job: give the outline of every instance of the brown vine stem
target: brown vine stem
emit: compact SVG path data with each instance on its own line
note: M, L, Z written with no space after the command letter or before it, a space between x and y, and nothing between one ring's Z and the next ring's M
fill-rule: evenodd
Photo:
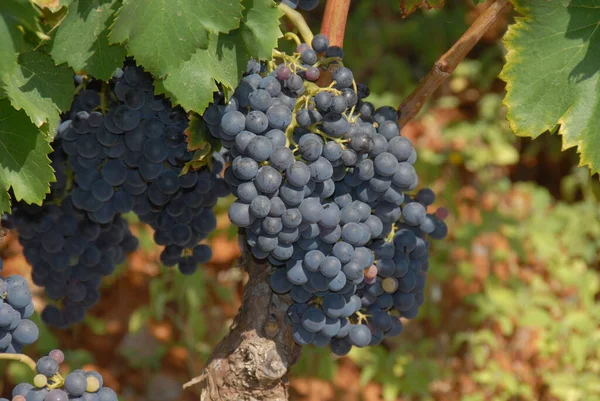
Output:
M422 80L418 86L402 103L398 109L400 118L398 122L401 127L418 114L428 98L450 75L476 44L490 27L497 21L500 15L509 5L509 0L497 0L488 7L475 21L461 37L445 54L441 56L427 76Z
M288 401L288 382L287 377L289 370L299 357L301 348L293 341L291 325L286 322L286 313L289 306L293 303L289 295L278 295L271 290L270 276L274 268L269 263L255 260L247 246L242 246L243 252L239 265L249 273L249 280L244 289L242 304L229 333L217 346L200 375L184 385L185 388L195 385L199 386L201 394L200 401ZM240 243L245 244L245 238L240 234Z
M321 28L321 33L329 38L330 45L343 47L343 43L347 19L350 4L350 0L327 0Z

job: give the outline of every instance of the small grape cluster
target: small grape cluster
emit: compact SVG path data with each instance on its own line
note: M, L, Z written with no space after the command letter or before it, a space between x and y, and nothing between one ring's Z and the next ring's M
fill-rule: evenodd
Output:
M428 267L429 239L442 239L448 231L444 222L426 209L436 198L430 189L422 189L412 197L408 194L418 187L418 179L414 166L418 156L410 140L400 135L397 112L391 107L376 108L365 100L369 92L366 86L357 84L350 69L342 65L342 50L331 46L324 35L316 35L310 45L301 42L293 56L274 51L274 59L265 65L252 61L228 105L224 107L212 106L205 115L211 133L229 149L232 162L224 175L237 199L228 210L231 221L243 230L245 240L255 258L266 259L276 268L271 277L271 286L276 293L289 293L294 302L287 314L297 343L331 347L336 354L344 355L354 346L362 347L379 343L386 336L398 335L403 329L400 317L413 318L424 299L423 293Z
M42 314L42 318L46 324L62 327L83 320L87 309L96 304L100 296L99 288L102 278L113 273L116 266L124 261L126 254L134 251L138 245L137 239L130 233L128 223L119 215L113 216L109 222L100 223L91 219L89 214L75 206L72 196L64 196L67 190L66 165L66 156L60 148L60 140L56 140L57 150L51 154L51 160L57 179L52 185L51 193L45 200L42 206L28 204L21 202L16 204L8 221L10 227L16 229L26 259L32 266L32 279L35 284L45 288L47 296L63 306L47 305Z
M5 279L0 278L0 353L20 353L23 346L31 344L37 340L39 336L39 330L35 323L28 319L34 312L34 308L31 291L25 278L19 275L12 275ZM2 272L3 266L2 260L0 258L0 272Z
M217 159L212 161L212 171L206 168L196 171L183 171L185 164L192 160L193 152L188 152L185 131L188 126L188 117L183 109L172 106L168 100L154 95L153 77L128 60L123 70L119 70L110 83L110 93L87 88L76 97L70 112L70 119L62 123L57 135L62 139L62 148L69 156L69 166L74 172L75 187L72 192L73 203L78 208L86 211L92 220L103 224L112 220L117 214L134 211L142 221L153 227L155 243L166 246L161 255L161 261L168 266L178 265L183 274L192 274L198 265L209 261L213 253L207 245L198 245L216 226L216 218L212 210L218 199L228 194L228 186L218 175L224 164ZM96 110L100 107L107 111L104 115Z
M103 386L103 378L101 374L95 371L86 371L78 369L63 377L59 372L60 365L64 360L64 353L60 350L53 350L46 356L40 358L35 365L37 374L33 379L33 384L25 382L19 384L13 388L11 401L119 401L116 394L111 388ZM10 401L5 398L0 398L0 401Z
M185 132L189 120L183 109L172 107L168 100L154 95L152 77L128 60L107 85L92 78L86 81L76 75L78 91L67 117L58 127L51 159L56 175L50 194L41 206L17 203L8 221L11 227L17 230L27 260L33 266L32 277L36 284L44 287L49 298L58 302L62 309L52 304L43 309L42 318L47 324L62 327L82 320L88 308L98 301L101 278L113 272L138 245L122 215L132 211L153 228L155 243L166 246L159 257L166 266L178 265L183 274L192 274L199 264L208 262L212 256L210 246L199 243L216 228L216 217L212 209L220 198L230 193L227 184L219 175L225 162L218 152L210 159L211 169L206 166L197 171L184 169L194 154L187 149Z

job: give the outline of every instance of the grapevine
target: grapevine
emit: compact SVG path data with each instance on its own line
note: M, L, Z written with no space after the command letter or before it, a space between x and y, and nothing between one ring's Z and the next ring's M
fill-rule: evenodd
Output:
M456 192L437 181L438 176L458 173L460 144L424 150L410 122L486 33L502 22L509 0L467 6L475 21L401 103L382 105L395 94L374 89L385 81L360 82L372 72L392 67L419 76L421 69L413 59L389 62L366 49L344 48L344 36L353 12L365 18L368 7L345 0L246 0L167 3L112 0L108 2L9 0L0 5L0 242L10 231L31 270L29 275L15 274L0 261L0 358L30 367L34 377L4 390L2 401L118 401L116 382L94 370L73 369L60 349L42 351L45 325L53 330L78 329L101 299L103 284L149 239L160 248L154 261L179 280L186 280L219 254L211 248L212 235L224 226L216 215L225 211L239 242L242 302L228 334L200 365L188 364L202 371L182 388L198 384L201 400L288 400L288 373L306 347L317 347L333 357L362 356L365 348L391 344L422 311L431 274L448 253L445 237L466 237L452 222L454 211L437 206L436 194ZM585 106L598 103L590 82L598 76L592 53L594 6L525 0L514 6L522 14L505 35L506 63L499 77L506 81L507 125L520 135L535 137L546 131L562 134L562 148L575 147L592 174L599 171L594 113ZM419 9L440 8L445 1L399 2L402 18ZM480 98L461 78L445 88L465 99ZM557 184L574 199L591 196L574 180ZM447 157L454 169L428 171L417 164ZM497 145L496 130L467 146ZM368 17L360 34L372 42L373 20L381 15ZM319 33L304 17L322 15ZM507 160L512 158L502 142L494 155ZM462 118L481 105L468 104L460 113ZM451 256L463 255L463 243ZM386 82L396 79L387 71Z
M345 356L351 348L379 344L385 336L398 336L404 327L399 317L414 318L424 300L430 238L442 239L448 231L443 221L425 212L436 196L427 188L409 196L419 183L412 164L418 159L411 142L400 135L397 112L389 106L376 109L367 100L369 88L355 81L352 71L343 64L343 50L321 34L314 36L295 8L312 9L318 2L284 2L280 7L298 27L302 38L291 32L283 35L298 46L293 55L274 49L270 61L249 60L244 76L228 101L219 93L203 115L195 117L212 138L201 153L188 150L189 115L162 96L156 95L152 76L130 58L106 82L89 75L74 75L75 98L56 131L50 159L57 178L41 207L17 201L4 224L17 232L27 260L32 266L32 282L43 287L51 303L41 312L45 324L63 328L84 320L87 310L99 301L99 284L139 245L122 215L132 212L154 229L154 242L164 247L159 260L167 266L178 266L181 273L189 274L212 257L210 247L200 243L217 226L213 206L231 190L237 199L229 208L229 215L256 260L268 260L270 286L275 293L292 297L286 319L297 345L329 346L334 354ZM23 346L33 343L39 335L38 327L27 319L33 312L32 296L24 277L13 276L2 282L4 304L0 310L0 325L6 328L0 345L6 358L25 362L37 371L33 384L23 383L14 388L12 401L84 399L116 400L115 392L103 386L100 374L77 370L64 377L57 371L65 356L58 349L34 362L20 353Z

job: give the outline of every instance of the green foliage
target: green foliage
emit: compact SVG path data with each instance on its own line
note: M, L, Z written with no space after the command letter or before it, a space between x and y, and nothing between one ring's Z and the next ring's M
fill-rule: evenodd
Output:
M108 39L109 28L114 20L114 14L120 2L119 0L75 0L67 10L67 15L59 26L52 40L50 53L57 64L67 63L75 71L83 71L99 79L108 80L117 68L122 65L126 53L124 47L110 45Z
M398 7L398 0L380 0L378 1L362 1L353 3L353 8L348 18L346 37L353 40L346 40L344 44L345 55L344 60L352 69L358 81L367 84L375 98L375 102L380 106L400 103L429 71L434 62L454 43L467 28L464 17L469 8L461 3L438 10L415 12L405 19L401 19ZM424 35L426 35L427 46L423 46Z
M596 300L600 291L600 279L594 267L600 247L600 214L597 201L588 187L584 187L584 200L570 204L554 201L545 189L530 184L517 184L511 189L527 196L532 202L525 218L511 223L509 219L495 232L502 232L510 239L523 245L523 251L544 265L544 270L531 270L528 282L517 278L517 272L508 280L493 276L486 279L483 291L470 296L469 301L474 308L471 317L472 323L483 328L463 332L454 338L455 349L466 343L478 371L472 376L476 383L489 391L502 394L497 400L508 400L517 397L532 399L534 389L515 379L514 374L498 364L493 355L505 351L508 338L538 338L522 345L535 348L541 358L556 361L548 365L542 364L540 373L551 394L561 399L595 399L600 396L600 390L594 385L593 376L600 373L597 362L600 357L600 308ZM498 336L484 327L497 326L506 340L498 341Z
M409 345L405 340L402 344L398 344L391 352L387 350L381 345L373 348L353 349L350 356L362 369L360 381L363 386L372 381L379 383L382 387L382 394L385 401L395 401L399 396L414 397L419 397L423 400L433 400L428 387L432 381L446 375L443 365L440 365L434 356L434 344L431 340L423 338Z
M0 192L5 193L12 188L16 200L23 200L27 202L40 204L49 190L48 183L54 179L48 154L52 151L47 138L39 133L38 129L33 125L24 111L15 109L11 107L9 100L3 98L0 102ZM9 202L7 197L3 196L0 206L0 214L9 211Z
M114 44L127 42L128 53L136 58L138 62L157 76L162 77L168 75L183 62L188 60L197 49L208 49L209 39L210 32L217 34L222 32L226 33L238 27L241 14L241 4L239 0L225 0L217 2L210 0L180 0L176 1L164 0L155 0L143 1L125 0L117 14L115 22L109 35L110 42Z
M33 6L27 0L21 0L13 2L2 2L0 5L0 14L4 18L0 18L0 68L2 80L5 78L5 73L14 69L17 62L18 53L24 51L25 43L22 33L19 28L19 26L29 27L29 29L37 29L37 14Z
M327 381L332 381L337 370L337 366L336 361L332 358L329 348L306 347L302 351L300 360L292 367L291 374L295 377L315 377Z
M169 69L169 76L158 82L157 93L164 93L170 95L174 101L186 109L202 112L212 100L212 93L217 90L216 82L220 82L224 86L232 90L237 86L238 81L245 69L248 59L252 57L265 59L270 58L272 49L276 46L276 41L281 35L277 24L272 24L283 14L276 8L272 7L272 0L262 0L253 2L253 7L245 8L239 27L227 35L219 35L211 34L208 39L207 50L198 50L187 60L182 63L173 63ZM243 3L250 5L251 1L247 0Z
M515 165L518 161L518 152L514 146L515 138L511 134L505 118L505 112L501 105L501 96L494 94L487 94L478 102L479 116L472 121L464 120L451 125L444 130L444 140L457 143L467 143L460 155L467 169L473 172L480 171L486 167L493 166ZM444 156L426 151L424 157L431 159Z
M63 66L55 67L49 55L35 51L28 51L19 55L16 66L4 74L4 89L13 107L17 110L23 109L35 125L39 127L47 123L47 132L54 132L59 123L59 113L68 110L73 97L73 86L72 71Z
M507 95L505 101L511 126L517 135L536 137L547 131L558 132L563 137L563 148L576 147L581 156L581 165L588 165L593 173L600 171L600 129L598 125L600 100L598 96L600 54L597 50L600 43L600 33L597 29L600 19L600 11L591 0L574 1L566 0L538 1L526 0L515 0L515 7L524 17L518 18L516 23L510 27L504 41L508 50L507 61L500 77L507 82Z

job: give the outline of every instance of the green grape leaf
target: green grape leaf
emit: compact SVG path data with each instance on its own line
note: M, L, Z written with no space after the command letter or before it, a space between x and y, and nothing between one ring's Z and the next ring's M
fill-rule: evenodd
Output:
M108 29L114 20L114 14L120 2L119 0L75 0L68 9L68 13L57 30L52 43L51 54L56 64L66 63L78 72L84 71L99 79L108 80L118 67L122 66L126 53L125 49L121 46L108 44Z
M15 109L23 109L37 127L45 123L49 123L49 132L52 132L58 126L60 118L60 112L69 108L73 97L73 80L72 71L66 66L55 66L49 55L36 51L19 54L17 67L7 71L3 71L1 77L4 84L3 88Z
M0 2L0 14L5 19L11 20L18 25L22 25L30 31L35 32L39 30L39 25L38 18L40 14L38 10L35 9L29 0L11 0L9 1L4 1Z
M11 209L11 206L10 197L8 193L4 188L0 188L0 215L6 213L10 213Z
M49 191L49 183L54 181L54 176L48 155L52 150L47 136L35 126L23 110L15 110L8 99L1 99L0 104L0 193L7 192L11 186L17 201L23 200L28 203L41 204L45 196ZM6 194L1 194L0 199L0 209L6 207Z
M196 115L192 115L190 119L189 125L185 132L187 137L188 147L188 151L195 151L191 160L185 164L181 174L187 173L190 169L195 170L200 168L205 165L211 167L210 162L213 152L220 150L220 142L212 137L208 129L208 127L202 118Z
M244 46L232 35L221 35L217 36L211 35L209 46L206 50L199 49L189 61L185 62L178 68L172 71L170 75L161 81L156 81L156 94L164 93L170 95L172 101L187 110L193 110L201 114L213 99L213 92L218 89L215 80L230 88L235 88L245 68L250 55L244 51Z
M562 137L564 149L576 146L581 158L580 164L589 166L592 173L600 171L600 126L597 122L600 118L600 32L600 8L591 0L550 0L546 1L524 0L514 0L515 7L524 17L519 18L509 29L503 40L507 49L506 63L500 76L507 84L507 93L504 102L508 109L507 117L515 134L534 138L547 131L558 132Z
M417 10L421 8L429 10L429 9L440 8L445 4L445 0L400 0L400 8L402 12L402 18L406 17ZM479 0L484 1L486 0Z
M12 9L12 2L0 1L0 25L0 74L4 71L10 70L16 65L18 53L24 50L24 41L22 32L19 29L20 16Z
M272 55L272 51L277 45L277 41L282 35L279 26L279 19L284 13L270 0L243 0L243 5L245 9L243 19L238 33L242 38L250 54L254 57L260 59L270 59Z
M215 148L219 141L214 139L209 132L208 127L203 119L196 115L192 115L190 118L190 122L188 127L185 132L187 137L188 151L201 150L208 146Z
M127 42L128 53L156 76L165 76L175 69L183 62L189 60L198 48L205 49L209 46L209 33L225 33L237 28L243 15L240 0L124 0L123 5L117 14L116 20L109 35L110 43L118 43Z
M234 89L246 67L248 59L252 57L265 59L271 57L272 49L276 47L278 38L282 36L279 26L278 18L282 15L271 0L244 0L245 11L239 28L227 34L214 35L210 36L208 48L197 50L190 60L183 63L175 69L162 81L156 81L156 92L169 95L172 101L187 110L192 110L202 114L208 105L213 99L213 92L217 90L216 82L223 84L225 88Z

